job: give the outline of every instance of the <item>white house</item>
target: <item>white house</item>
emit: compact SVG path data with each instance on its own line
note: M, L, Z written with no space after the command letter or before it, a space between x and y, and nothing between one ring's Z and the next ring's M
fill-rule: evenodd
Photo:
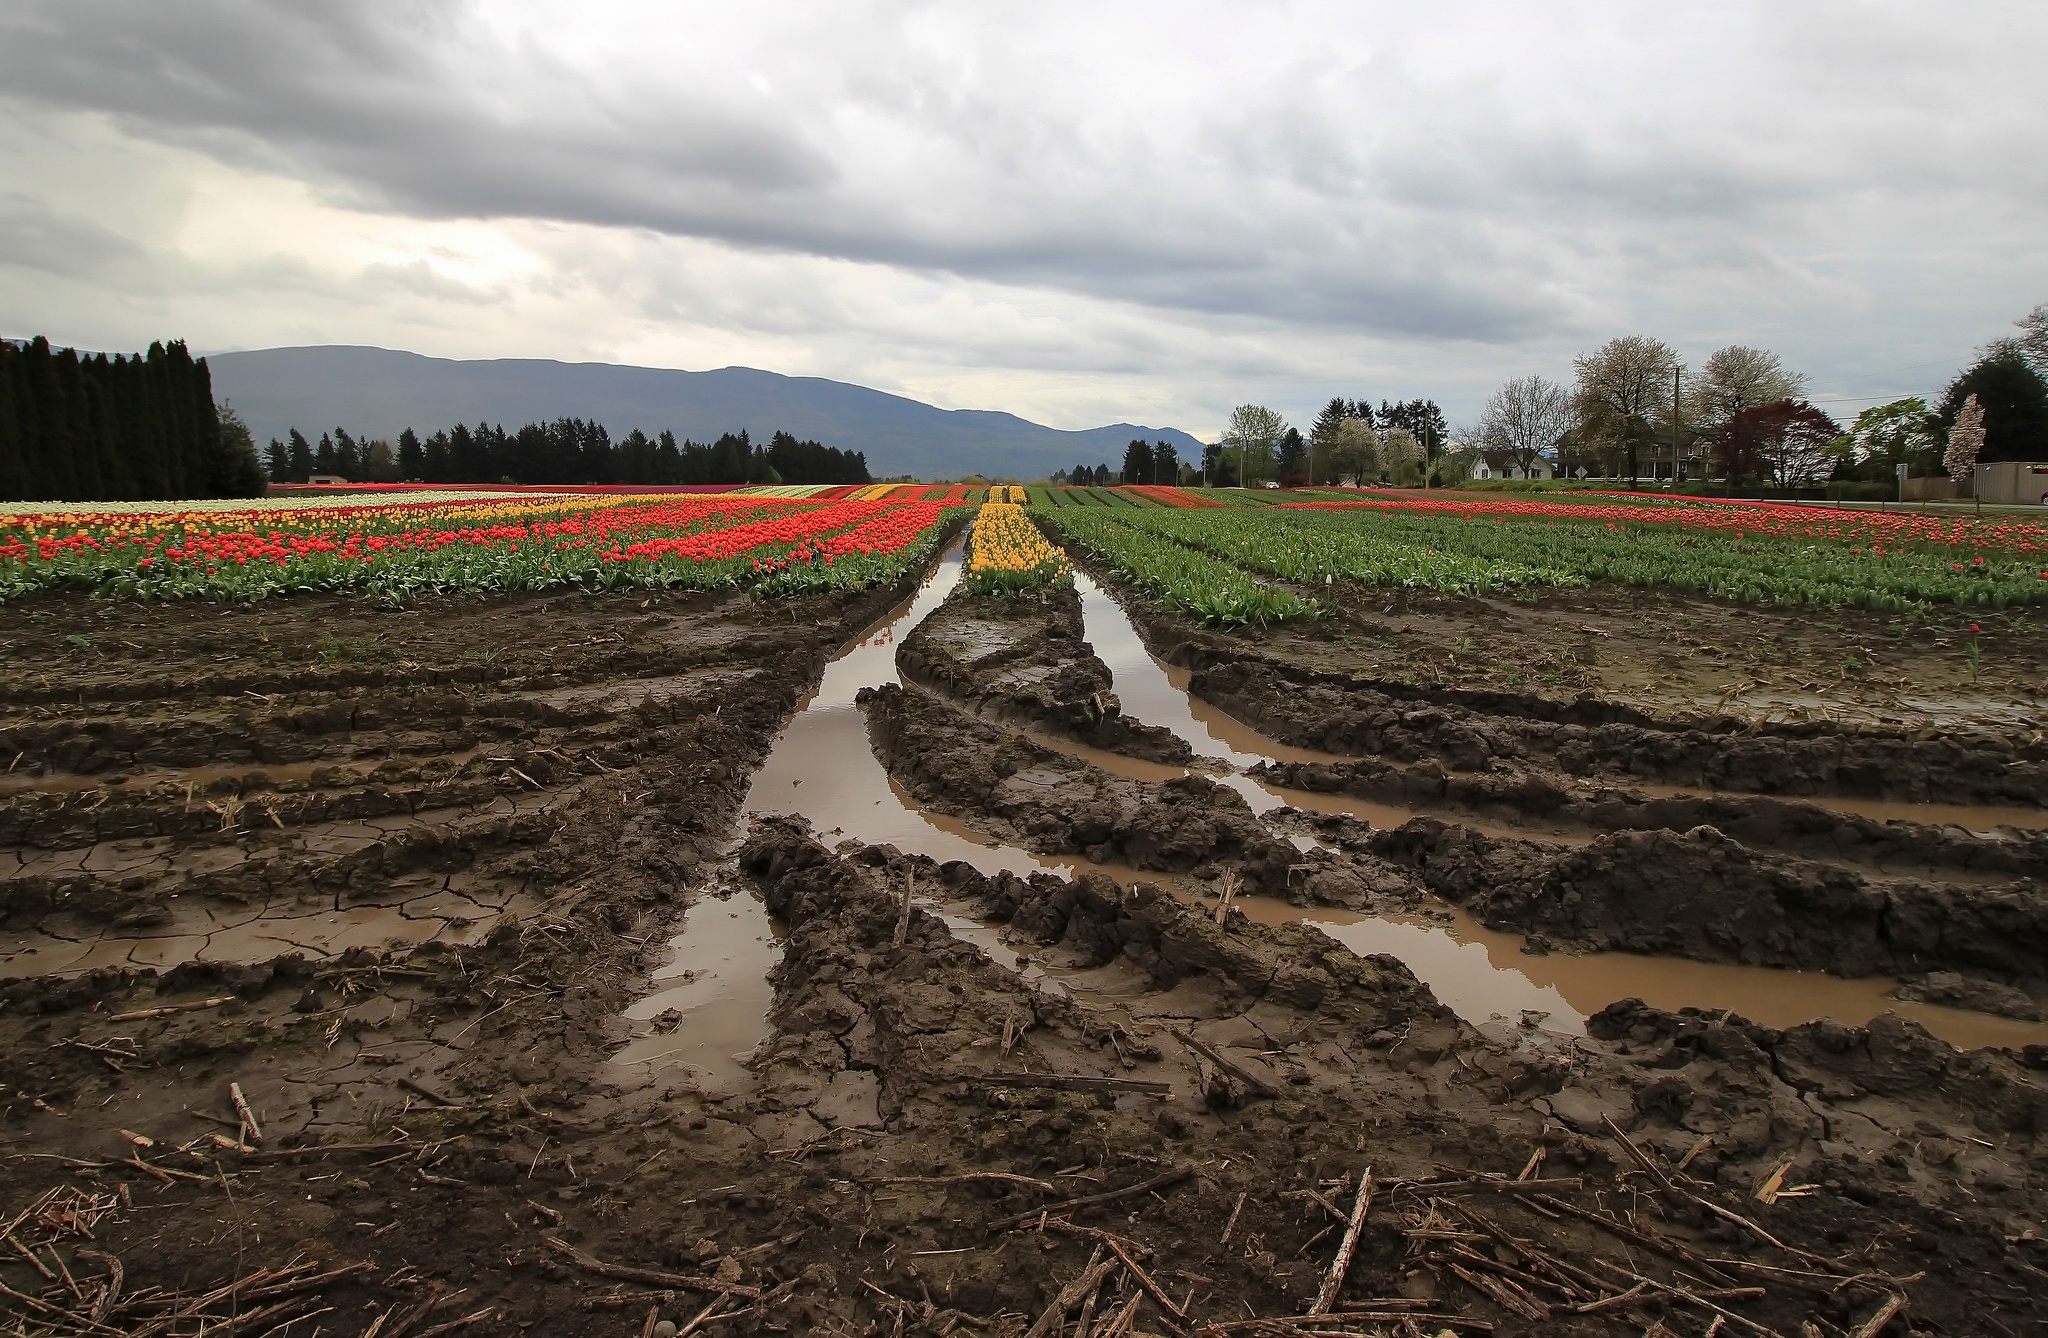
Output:
M1537 457L1532 468L1526 474L1510 452L1481 451L1471 477L1475 479L1515 479L1530 478L1545 480L1555 477L1554 462L1541 456Z

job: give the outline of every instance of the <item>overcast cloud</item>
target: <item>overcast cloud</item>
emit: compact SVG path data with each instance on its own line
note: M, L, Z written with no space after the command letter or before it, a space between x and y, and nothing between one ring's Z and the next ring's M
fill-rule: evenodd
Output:
M1232 403L1262 400L1301 420L1329 395L1438 396L1457 420L1510 374L1568 375L1570 356L1618 333L1655 334L1695 361L1729 341L1768 345L1811 374L1830 409L1935 386L2048 292L2048 120L2038 109L2048 10L2038 4L1567 3L757 4L132 2L17 0L0 13L0 331L114 349L181 334L202 350L320 342L377 344L454 357L538 356L701 368L738 364L858 381L949 405L1005 409L1067 428L1129 418L1213 433Z

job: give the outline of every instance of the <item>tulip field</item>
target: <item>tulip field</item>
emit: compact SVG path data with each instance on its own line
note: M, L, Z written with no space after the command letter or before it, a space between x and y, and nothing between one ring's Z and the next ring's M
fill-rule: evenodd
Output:
M420 490L312 499L0 513L0 601L53 589L147 598L203 597L241 600L310 592L357 592L395 600L432 592L546 589L710 588L749 584L765 595L859 588L892 580L930 554L949 522L974 504L966 488L883 485L860 489L765 489L703 494L553 494Z
M2030 519L1918 514L1582 492L1565 501L1384 490L1241 491L1146 487L1046 487L880 484L857 487L769 486L714 492L625 493L570 490L385 488L227 503L25 507L0 515L0 601L50 589L153 598L249 599L308 592L358 592L391 600L449 591L748 587L764 595L861 588L894 580L927 557L954 517L982 515L970 558L970 589L994 592L1029 588L1064 576L1065 560L1026 515L1196 621L1235 625L1315 617L1318 591L1340 582L1477 596L1519 588L1625 585L1715 596L1745 603L1903 610L1949 606L2004 608L2048 602L2048 527Z
M1591 494L1574 501L1507 500L1400 491L1251 492L1148 488L1035 489L1034 504L1042 518L1169 603L1207 622L1261 621L1313 615L1313 601L1255 584L1260 577L1311 589L1340 581L1476 595L1513 588L1611 583L1710 595L1746 603L1804 606L1855 606L1894 611L1952 606L2012 607L2048 602L2048 527L2029 519L1952 516Z

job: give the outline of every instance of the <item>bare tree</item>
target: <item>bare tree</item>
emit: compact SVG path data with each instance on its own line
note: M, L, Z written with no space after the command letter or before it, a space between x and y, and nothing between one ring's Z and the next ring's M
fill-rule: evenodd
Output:
M1571 397L1564 387L1538 374L1510 379L1492 395L1483 410L1476 432L1477 442L1483 449L1506 453L1526 478L1532 476L1537 461L1554 448L1573 423Z
M1251 478L1270 472L1274 447L1286 430L1288 425L1279 413L1263 406L1247 404L1233 409L1221 441L1224 446L1238 452L1238 481L1241 487Z
M1686 378L1684 401L1685 417L1698 435L1715 445L1715 454L1728 460L1727 443L1738 417L1768 405L1801 401L1808 385L1807 376L1787 370L1779 356L1769 350L1733 344L1711 353L1702 367ZM1755 424L1746 424L1744 431L1752 430Z
M1646 336L1624 336L1609 341L1598 350L1575 359L1576 388L1574 397L1579 433L1589 444L1603 442L1617 446L1625 457L1631 481L1638 477L1638 449L1650 441L1660 420L1668 416L1673 369L1678 365L1675 351L1661 341Z

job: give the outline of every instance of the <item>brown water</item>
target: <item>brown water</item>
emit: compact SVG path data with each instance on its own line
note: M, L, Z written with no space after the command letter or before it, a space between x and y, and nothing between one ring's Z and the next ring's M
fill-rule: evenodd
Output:
M1136 628L1110 595L1082 572L1075 573L1082 599L1086 638L1112 672L1117 696L1126 713L1144 722L1163 726L1190 744L1198 754L1218 758L1244 769L1266 760L1329 764L1357 759L1273 741L1190 692L1191 672L1156 659L1145 646ZM1833 811L1890 821L1955 826L1984 835L2004 826L2024 830L2048 829L2048 808L1901 802L1836 796L1790 796ZM1320 803L1332 798L1278 787L1257 786L1268 798L1280 796L1295 806L1322 812L1355 812L1383 825L1395 825L1426 810L1369 804L1341 796L1335 808ZM1628 787L1656 797L1756 798L1754 794L1629 781ZM1477 830L1489 829L1460 816L1457 820ZM1546 839L1569 839L1547 831Z
M692 906L679 930L669 941L669 960L650 977L657 990L630 1007L624 1016L633 1024L634 1038L611 1058L616 1066L644 1066L641 1072L654 1073L676 1065L692 1070L710 1089L737 1090L749 1080L742 1061L761 1041L773 995L766 976L780 956L780 935L756 893L736 884L721 897L707 896Z
M1435 911L1429 918L1369 916L1242 896L1235 903L1260 923L1309 922L1360 953L1388 953L1401 959L1449 1006L1469 1021L1582 1035L1585 1016L1620 998L1639 997L1658 1007L1727 1008L1766 1025L1789 1026L1824 1015L1858 1023L1891 1009L1961 1046L2016 1045L2048 1041L2048 1027L1887 999L1896 983L1624 954L1526 956L1519 936L1488 931L1459 910ZM875 758L855 696L861 687L900 682L894 658L898 637L937 608L961 579L958 549L949 552L920 589L835 658L756 776L746 802L749 813L801 813L827 838L852 838L942 860L962 859L984 872L1104 873L1124 885L1146 880L1194 900L1204 889L1160 874L1039 855L991 840L961 820L922 812ZM766 1036L770 995L761 979L776 954L772 931L758 903L737 893L707 920L702 905L674 941L668 972L705 972L630 1009L638 1036L617 1058L630 1064L655 1059L691 1066L723 1086L745 1071L734 1060ZM1112 670L1117 695L1127 714L1183 737L1196 752L1234 769L1266 760L1332 760L1324 755L1275 744L1187 694L1186 675L1152 658L1121 609L1083 575L1080 579L1088 640ZM1119 995L1110 973L1063 969L952 905L923 902L956 932L1045 988L1113 1000ZM1235 773L1218 777L1264 813L1285 802L1316 811L1349 813L1387 827L1405 821L1414 811L1269 787ZM1046 737L1042 742L1127 777L1156 782L1187 771ZM650 1035L644 1021L673 1007L684 1015L673 1033Z

